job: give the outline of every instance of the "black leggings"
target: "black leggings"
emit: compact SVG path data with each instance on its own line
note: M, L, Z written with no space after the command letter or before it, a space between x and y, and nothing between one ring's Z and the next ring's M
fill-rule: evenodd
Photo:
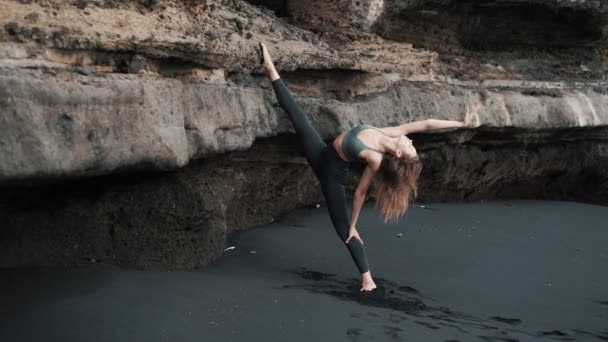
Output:
M350 222L345 191L348 171L348 163L339 157L332 144L326 145L319 135L309 122L301 109L296 103L283 81L279 78L272 83L280 105L287 113L296 131L297 138L308 161L320 182L323 194L327 203L329 214L337 234L344 244L348 237ZM365 250L362 243L356 238L352 238L346 245L361 274L370 271Z

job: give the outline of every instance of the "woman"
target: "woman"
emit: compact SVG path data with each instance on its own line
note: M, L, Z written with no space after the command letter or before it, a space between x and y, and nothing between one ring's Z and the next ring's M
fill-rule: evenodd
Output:
M376 187L376 206L383 215L386 221L400 217L406 211L410 199L416 196L416 182L421 170L421 164L411 140L406 135L412 133L445 128L464 127L469 125L472 114L467 110L464 121L427 120L410 123L395 127L377 128L367 125L361 125L339 135L332 144L326 145L308 121L301 109L296 103L277 72L265 45L260 43L264 70L271 81L280 105L287 113L295 129L297 138L309 163L320 182L332 222L337 233L347 247L361 274L361 291L370 291L376 288L369 267L362 241L356 229L356 224L368 189L374 176L378 173L379 177ZM355 191L351 216L349 221L346 196L345 192L348 166L352 162L364 162L366 166Z

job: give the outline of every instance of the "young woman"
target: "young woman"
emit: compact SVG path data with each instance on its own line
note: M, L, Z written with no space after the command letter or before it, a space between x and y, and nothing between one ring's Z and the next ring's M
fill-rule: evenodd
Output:
M356 225L368 189L375 174L379 176L376 185L376 206L383 215L386 221L400 217L406 211L410 199L415 197L417 192L416 182L421 170L421 165L417 152L407 134L437 129L469 126L472 115L468 109L463 122L432 119L410 123L395 127L378 128L368 125L360 125L338 135L332 143L327 146L310 124L301 109L296 103L275 68L265 45L259 44L263 58L263 67L272 84L280 105L286 112L295 129L297 138L309 163L320 182L331 220L338 235L346 245L361 275L361 291L371 291L377 287L372 278L362 240L357 232ZM354 194L352 213L349 220L345 190L347 178L348 164L354 162L366 163L366 167Z

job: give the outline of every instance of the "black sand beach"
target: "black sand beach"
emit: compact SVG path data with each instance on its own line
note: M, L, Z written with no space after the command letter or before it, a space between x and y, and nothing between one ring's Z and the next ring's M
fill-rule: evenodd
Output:
M380 288L374 293L359 293L356 268L332 228L325 208L297 210L269 225L234 235L222 259L205 271L185 272L159 272L120 270L17 269L0 271L0 341L438 341L607 341L608 335L608 208L586 204L559 202L514 201L470 204L441 204L415 205L400 222L384 225L376 211L368 206L362 213L358 229L366 245L372 271Z

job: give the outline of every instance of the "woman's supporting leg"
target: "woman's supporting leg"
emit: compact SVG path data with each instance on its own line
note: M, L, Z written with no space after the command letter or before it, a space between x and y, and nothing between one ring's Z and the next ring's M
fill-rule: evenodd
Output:
M327 179L322 179L321 182L324 196L326 200L331 220L337 233L341 240L346 246L350 252L351 256L360 272L362 274L370 270L366 253L363 245L359 239L352 238L347 245L345 242L348 237L350 223L347 206L347 201L344 186Z
M309 163L315 172L318 173L320 155L321 151L325 146L325 144L317 132L312 126L306 117L302 109L298 106L290 92L280 77L272 82L273 87L280 105L287 113L290 120L295 128L297 139L300 144Z

